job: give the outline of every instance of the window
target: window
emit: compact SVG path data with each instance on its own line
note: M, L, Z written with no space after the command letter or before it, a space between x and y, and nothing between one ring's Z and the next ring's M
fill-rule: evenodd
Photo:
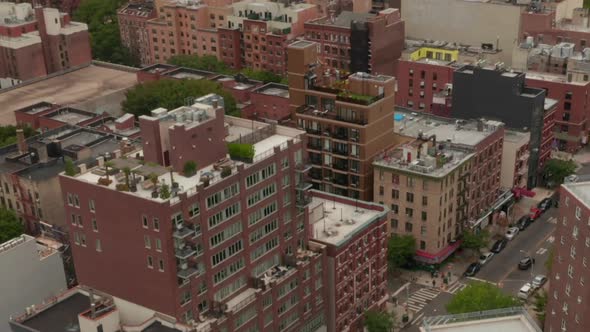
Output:
M406 198L407 202L413 203L414 201L414 194L409 192L407 193L406 194Z
M396 219L391 219L390 224L391 222L391 228L393 229L397 229L398 227L398 220Z
M576 254L576 250L575 245L572 245L570 248L570 256L575 259Z
M98 232L98 228L96 219L94 218L92 218L91 221L92 230L95 232Z
M199 215L200 211L199 207L199 203L198 202L190 206L189 211L189 217L192 218L198 215Z
M148 254L147 259L147 264L148 268L153 269L153 260L152 256L149 256Z
M144 215L142 217L142 224L143 228L146 228L147 230L148 226L148 217Z
M95 211L95 204L94 200L89 200L89 210L94 213Z
M98 252L102 252L102 248L100 239L96 239L96 251Z
M422 204L423 206L427 206L428 204L428 198L427 196L423 196L422 199Z
M82 228L83 228L83 224L82 217L83 216L79 215L77 217L77 225Z
M162 259L159 259L159 271L162 272L164 271L164 263Z
M161 240L158 238L156 238L155 241L155 248L157 251L161 251L162 249Z
M574 271L574 267L572 265L568 265L568 276L571 278L573 278Z
M151 249L151 240L149 236L148 235L144 235L144 244L145 248L150 249Z
M406 208L405 211L406 216L410 217L410 219L413 215L413 209L411 208Z
M406 221L405 227L405 231L408 232L412 232L413 226L411 223L407 222Z
M399 199L399 190L393 189L392 190L392 199Z
M426 221L427 219L427 213L426 211L422 211L421 214L421 219L422 221Z
M384 188L385 187L381 186L379 188L379 195L382 195L380 196L384 195Z
M425 250L426 248L426 242L424 241L420 241L420 250Z
M73 206L73 195L70 193L68 193L67 196L67 201L69 206ZM9 193L7 185L5 183L6 192Z
M159 219L157 218L153 218L153 225L154 231L159 231L160 227L159 229Z
M582 212L581 213L581 209L578 205L577 207L576 205L575 214L576 219L581 220Z

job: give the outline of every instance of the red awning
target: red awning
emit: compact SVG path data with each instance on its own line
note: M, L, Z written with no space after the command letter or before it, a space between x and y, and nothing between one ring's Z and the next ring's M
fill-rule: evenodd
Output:
M462 241L460 240L456 242L447 246L438 252L434 254L429 253L421 250L417 250L415 258L418 261L423 262L431 264L441 263L453 253L460 245Z

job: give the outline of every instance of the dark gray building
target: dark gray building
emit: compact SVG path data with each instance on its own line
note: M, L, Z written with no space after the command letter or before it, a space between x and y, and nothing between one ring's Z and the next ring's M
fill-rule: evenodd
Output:
M505 123L508 128L530 131L530 153L527 186L531 188L536 186L538 175L546 159L550 157L550 153L553 136L552 128L554 123L552 116L555 110L556 103L546 98L544 90L525 86L525 73L508 71L499 66L491 67L465 66L454 72L451 116L455 118L471 119L476 118L496 119Z

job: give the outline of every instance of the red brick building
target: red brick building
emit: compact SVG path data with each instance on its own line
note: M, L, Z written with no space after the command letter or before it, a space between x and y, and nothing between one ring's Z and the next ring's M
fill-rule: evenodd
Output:
M327 323L329 331L363 331L363 317L366 310L383 309L388 298L387 287L387 230L388 210L381 205L365 202L358 202L352 199L312 190L313 199L309 209L311 241L316 242L326 247L327 263L325 271L330 277L327 285L328 307Z
M257 119L267 121L272 121L281 122L290 119L291 115L289 108L289 90L288 86L274 83L269 83L252 91L250 95L250 106L242 110L241 116L250 119Z
M400 57L404 47L405 29L404 22L401 18L399 10L390 8L382 10L376 14L362 12L358 13L345 11L336 17L324 17L306 22L304 26L306 39L318 43L321 50L318 54L320 60L325 67L350 72L364 72L394 76L397 68L397 61Z
M532 11L524 11L521 13L520 36L520 40L523 41L530 36L534 38L536 42L552 45L564 42L569 42L574 43L576 51L581 51L590 45L588 32L585 28L585 20L588 19L588 8L579 8L574 9L572 19L568 19L556 20L556 10L549 10L536 12Z
M197 99L196 104L169 111L159 108L140 118L143 141L143 153L132 152L125 158L111 159L111 176L100 175L104 160L97 160L99 166L72 176L61 175L60 180L70 224L74 260L80 283L166 314L199 328L207 327L214 331L314 331L325 323L327 275L323 271L328 268L324 246L310 242L307 186L304 181L304 132L295 129L253 122L245 119L224 117L221 97L210 95ZM232 154L228 157L227 142L253 144L254 156ZM188 160L197 163L196 172L184 167ZM126 168L132 169L132 178L119 171Z
M151 19L156 17L156 12L153 1L136 0L132 0L119 10L117 15L122 44L130 50L131 54L138 58L142 66L151 64L152 59L149 35L147 27L147 22Z
M548 301L546 309L545 331L553 332L586 331L590 328L590 317L588 317L588 300L590 296L589 288L585 286L586 280L590 278L588 263L590 256L590 229L587 225L590 221L590 182L564 183L560 189L559 210L552 267L550 275L550 288L547 295Z
M8 3L0 3L1 14L0 21L0 78L0 88L14 85L18 83L70 68L91 63L89 36L86 24L71 21L68 14L60 13L57 9L37 7L33 10L29 3L16 4L7 2Z

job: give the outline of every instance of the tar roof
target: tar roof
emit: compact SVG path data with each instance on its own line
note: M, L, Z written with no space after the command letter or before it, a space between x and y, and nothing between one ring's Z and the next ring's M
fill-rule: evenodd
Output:
M155 322L153 323L141 331L142 332L181 332L181 331L177 329L164 326L159 322Z
M34 316L22 322L23 325L41 332L75 331L76 326L79 329L78 315L90 308L90 301L88 297L80 293L77 293L54 305Z

